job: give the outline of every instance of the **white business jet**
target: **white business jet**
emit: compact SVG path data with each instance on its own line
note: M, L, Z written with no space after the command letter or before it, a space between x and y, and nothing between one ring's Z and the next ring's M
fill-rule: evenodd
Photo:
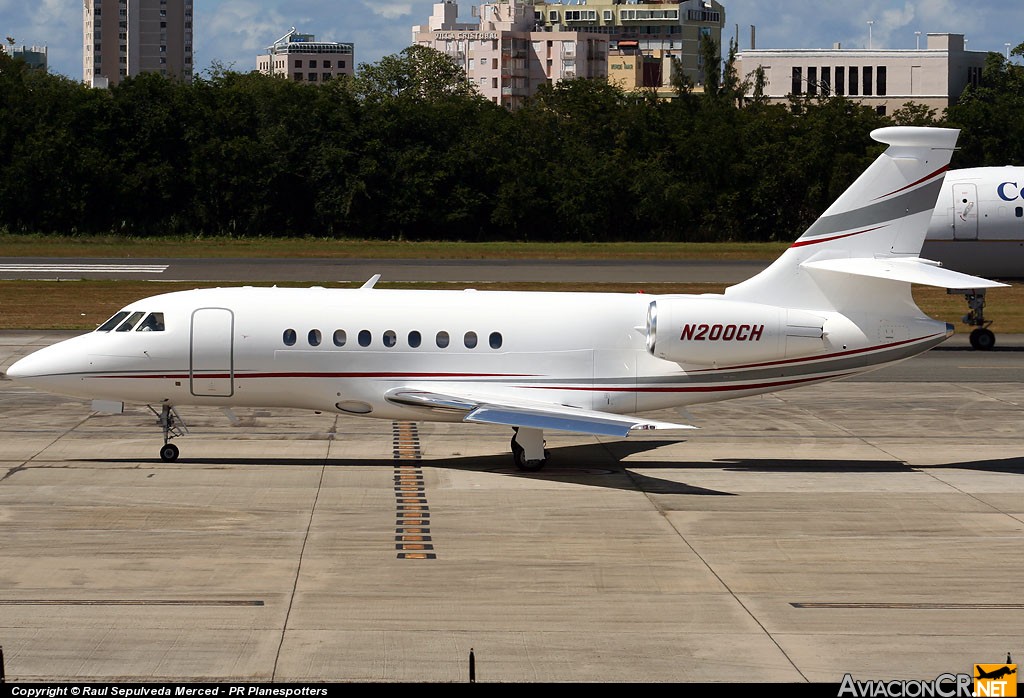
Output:
M507 426L514 431L510 447L517 467L533 471L545 465L544 429L624 437L632 430L694 428L631 414L766 393L848 377L900 361L935 347L953 333L952 325L926 317L911 298L911 283L951 288L985 288L1003 285L942 268L918 256L958 134L957 130L892 126L871 133L889 148L770 268L720 294L672 295L406 290L374 289L375 277L359 289L232 288L195 290L158 295L130 304L91 333L40 350L9 367L8 377L40 389L98 400L100 406L132 402L148 404L160 416L164 439L159 457L172 462L180 452L170 440L181 433L175 407L193 405L299 408L388 419L459 421Z
M1024 279L1024 167L1006 167L965 168L947 172L922 250L922 256L940 262L948 268L967 273L1003 279ZM985 289L963 288L949 291L964 294L970 310L962 320L973 328L970 337L972 347L983 350L992 349L996 337L989 328L992 323L984 318Z

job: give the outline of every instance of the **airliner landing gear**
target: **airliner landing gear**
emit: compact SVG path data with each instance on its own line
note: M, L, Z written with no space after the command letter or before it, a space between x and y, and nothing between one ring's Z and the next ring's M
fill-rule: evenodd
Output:
M514 435L511 440L511 449L516 467L521 470L531 472L539 471L547 463L548 453L544 448L543 430L539 429L522 427L514 427Z
M963 294L970 310L962 319L965 324L975 327L970 334L969 340L973 349L985 351L990 350L995 346L995 335L988 327L993 323L984 319L984 310L986 289L981 289L950 289L946 292Z
M179 450L177 446L170 443L170 439L187 434L187 428L173 407L164 402L159 413L151 406L146 406L157 416L163 431L164 443L160 450L159 454L162 461L169 462L175 461L179 455Z

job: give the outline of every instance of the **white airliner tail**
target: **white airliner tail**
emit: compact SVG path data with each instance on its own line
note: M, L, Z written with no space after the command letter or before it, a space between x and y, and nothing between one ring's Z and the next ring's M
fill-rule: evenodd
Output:
M889 305L907 303L916 311L910 296L911 282L949 288L981 288L1003 285L947 270L919 256L959 132L955 129L910 127L890 127L874 130L871 137L890 146L869 167L779 259L760 274L725 291L727 299L772 304L796 309L849 312L877 308L880 301ZM868 289L864 285L864 276L875 281Z

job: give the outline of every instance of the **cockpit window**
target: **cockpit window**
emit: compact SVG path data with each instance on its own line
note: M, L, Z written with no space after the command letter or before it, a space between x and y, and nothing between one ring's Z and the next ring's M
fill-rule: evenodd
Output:
M101 332L109 332L121 322L129 313L126 311L120 311L98 327L96 331Z
M145 313L140 311L132 313L116 330L118 332L125 332L130 331Z
M164 314L159 312L155 312L149 314L142 323L140 323L136 331L142 332L153 331L164 331Z

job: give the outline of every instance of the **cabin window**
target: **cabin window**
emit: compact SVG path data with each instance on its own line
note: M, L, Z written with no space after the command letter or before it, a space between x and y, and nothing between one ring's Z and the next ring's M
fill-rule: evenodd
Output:
M493 349L497 349L501 348L502 344L502 335L498 332L492 332L489 336L489 346Z
M408 339L408 343L410 347L414 348L418 348L421 343L421 332L413 330L409 332Z
M347 336L345 330L339 329L333 333L333 342L335 346L341 347L345 345L347 340Z
M464 338L464 343L465 347L471 349L477 347L478 339L476 333L471 331L465 333Z
M145 313L143 312L134 312L117 328L116 332L125 332L130 331Z
M292 346L296 343L297 337L296 331L293 329L286 329L283 333L283 343L287 346Z
M308 336L308 342L310 346L319 346L322 340L322 336L320 330L314 329L309 331Z
M164 322L164 317L163 313L154 312L149 314L138 327L136 331L144 332L153 331L164 331L165 327Z
M362 347L366 347L370 345L372 337L370 331L363 329L358 334L358 344Z
M1019 218L1024 217L1024 207L1019 207L1019 206L1015 208L1015 215Z
M113 316L97 328L97 331L108 332L118 325L129 313L126 311L120 311Z
M395 346L397 342L397 336L395 330L387 330L382 334L382 339L384 346L390 348Z
M437 347L442 348L448 347L450 341L449 334L445 331L439 331L436 336L436 343Z

